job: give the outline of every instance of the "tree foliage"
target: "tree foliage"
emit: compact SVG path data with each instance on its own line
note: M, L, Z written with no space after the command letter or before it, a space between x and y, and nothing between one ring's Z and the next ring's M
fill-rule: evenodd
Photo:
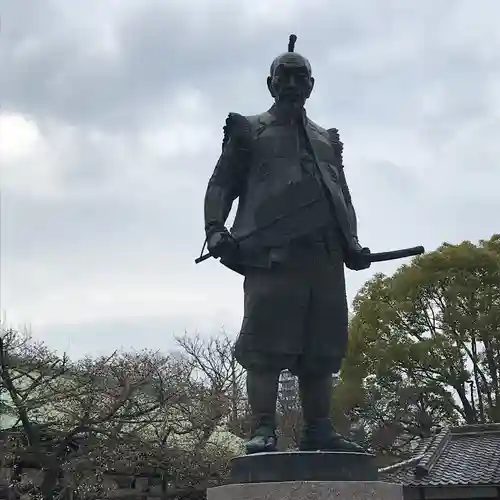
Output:
M193 373L207 388L217 402L220 418L228 430L237 436L246 437L249 431L250 419L250 412L246 395L246 380L245 371L236 360L233 347L234 341L223 331L219 337L203 339L199 336L191 336L186 334L182 337L177 337L177 343L189 360Z
M203 492L207 486L218 483L226 477L228 460L234 452L234 440L213 442L214 432L225 422L232 409L227 403L227 387L200 372L195 352L184 352L167 355L148 351L114 354L105 357L85 358L74 362L51 351L43 344L34 342L30 337L11 330L5 330L0 337L0 385L3 389L3 413L11 416L8 432L9 439L3 442L5 453L11 457L11 463L18 472L24 467L34 468L40 471L39 477L21 487L22 491L30 493L33 498L53 499L70 488L78 498L105 498L108 493L106 478L115 475L135 475L145 473L162 477L163 498L175 499L190 492ZM211 352L215 367L217 361Z
M343 382L336 393L337 402L362 429L365 437L379 451L399 453L409 450L415 438L429 434L433 428L447 424L500 422L500 235L494 235L491 239L474 244L467 241L457 245L444 244L437 250L414 259L410 264L401 266L393 276L377 274L360 290L353 303L354 312L350 325L350 340L349 351L342 370Z

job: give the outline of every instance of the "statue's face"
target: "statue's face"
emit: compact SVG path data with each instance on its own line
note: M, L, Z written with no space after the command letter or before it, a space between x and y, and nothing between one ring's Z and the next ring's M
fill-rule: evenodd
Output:
M305 64L305 60L297 54L287 54L279 59L273 69L272 73L267 82L270 93L275 99L277 103L290 104L294 106L303 106L311 94L314 84L314 80L311 76L309 67Z

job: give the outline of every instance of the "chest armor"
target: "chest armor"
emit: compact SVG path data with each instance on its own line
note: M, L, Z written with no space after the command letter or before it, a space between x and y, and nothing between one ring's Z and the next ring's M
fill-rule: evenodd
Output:
M311 175L314 170L314 159L306 147L306 142L302 132L297 125L272 123L266 124L261 122L255 131L253 146L252 163L249 174L249 188L255 188L261 183L267 183L267 189L273 192L279 191L288 183L295 183L303 179L304 175ZM327 133L323 133L315 127L308 124L307 131L318 162L324 171L334 179L338 179L335 154L329 140Z
M306 184L314 190L321 189L319 183L310 177L316 175L314 161L318 162L323 177L328 179L328 183L336 183L338 179L337 160L327 132L308 121L307 132L314 151L314 158L306 145L306 141L302 131L296 124L278 123L269 113L249 118L252 128L251 160L245 187L240 197L238 209L232 231L235 237L240 238L271 221L283 213L287 213L297 202L302 203L298 198L310 196L304 190L294 191L295 187L309 179L313 181ZM321 226L332 213L324 207L317 205L311 219L311 211L301 211L305 217L303 224L299 223L303 230L308 230L306 226L310 226L312 220ZM271 242L279 231L269 231ZM290 234L297 230L297 220L294 227L290 229ZM251 246L256 239L252 238L246 243ZM275 206L275 200L279 200L281 206ZM293 194L293 200L289 199L289 193ZM310 194L318 199L321 195ZM265 233L261 232L261 243ZM285 232L289 230L285 227Z

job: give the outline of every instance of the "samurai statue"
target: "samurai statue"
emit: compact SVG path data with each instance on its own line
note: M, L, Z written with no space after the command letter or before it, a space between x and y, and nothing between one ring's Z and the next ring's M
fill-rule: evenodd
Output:
M343 148L337 128L324 129L309 119L304 107L314 87L310 61L293 50L297 36L291 35L287 51L271 63L267 86L275 102L268 111L250 117L230 112L226 121L221 155L209 181L204 204L206 240L208 251L226 266L244 276L244 315L240 332L234 347L236 359L247 371L247 391L252 414L252 433L246 445L247 454L277 451L276 410L279 375L285 368L298 377L303 419L303 426L299 449L307 451L319 450L364 452L363 448L339 434L333 427L330 418L334 372L338 372L346 352L348 336L348 309L345 284L344 265L353 270L361 270L370 267L370 251L358 243L356 217L345 175L342 156ZM239 206L230 232L226 227L226 221L236 198Z

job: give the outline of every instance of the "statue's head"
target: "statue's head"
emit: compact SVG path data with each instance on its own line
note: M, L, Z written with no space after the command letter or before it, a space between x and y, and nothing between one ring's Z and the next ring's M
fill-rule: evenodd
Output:
M311 66L308 60L300 54L294 52L294 48L297 37L294 35L290 35L289 43L287 52L277 57L270 66L270 75L267 80L268 89L278 104L292 105L294 107L303 107L310 95L314 86L314 79L311 74Z

